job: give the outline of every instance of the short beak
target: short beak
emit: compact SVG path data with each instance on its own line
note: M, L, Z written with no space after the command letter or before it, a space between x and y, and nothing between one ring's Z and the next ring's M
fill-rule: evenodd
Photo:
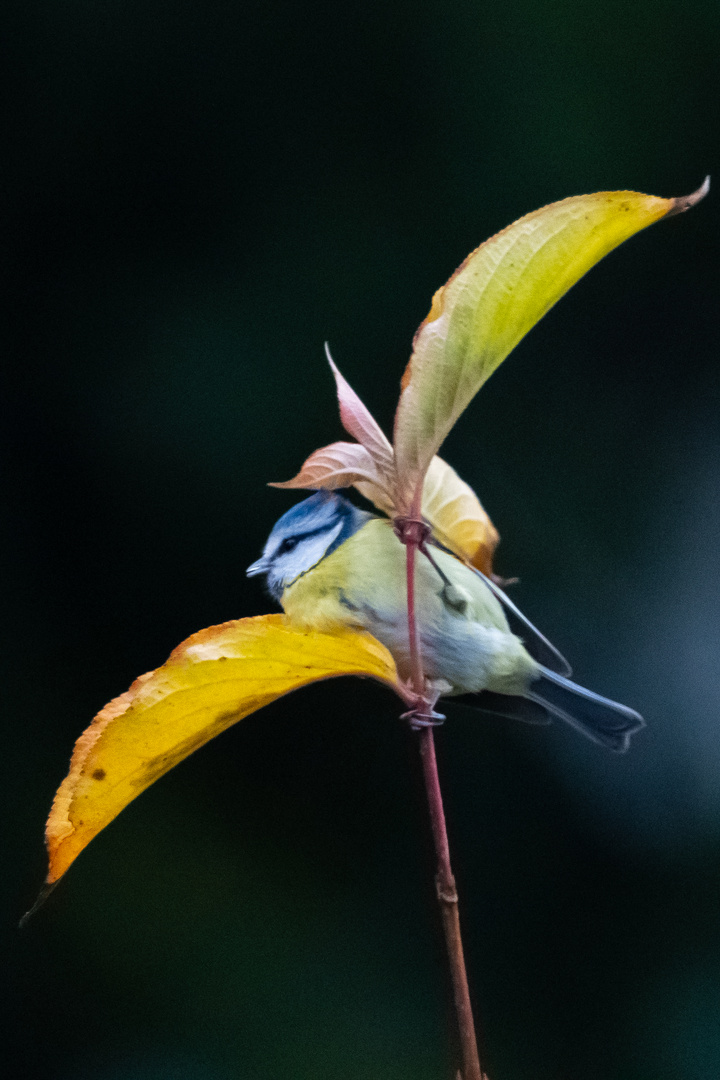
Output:
M266 573L269 567L265 559L261 558L248 567L246 571L246 576L251 577Z

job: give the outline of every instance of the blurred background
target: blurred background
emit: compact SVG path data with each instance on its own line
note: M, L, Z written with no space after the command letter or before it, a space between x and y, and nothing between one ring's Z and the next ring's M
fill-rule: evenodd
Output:
M415 745L387 691L355 680L325 684L282 700L221 736L139 797L90 847L24 933L15 928L44 878L43 822L76 738L102 705L198 628L275 608L244 572L294 495L264 486L292 476L309 452L341 435L323 344L387 430L413 335L439 286L476 244L529 210L576 193L623 188L684 196L718 168L720 15L716 2L519 0L327 3L318 0L27 2L3 10L1 210L3 685L2 813L5 836L0 898L6 992L2 1015L6 1076L52 1080L429 1080L453 1077L453 1024L432 880L434 871ZM578 681L640 710L649 726L618 759L566 728L525 728L458 708L437 737L471 978L491 1080L715 1080L720 1071L720 500L718 193L696 209L635 237L587 276L516 349L459 422L443 453L478 492L502 534L497 571L521 578L511 597L571 660Z

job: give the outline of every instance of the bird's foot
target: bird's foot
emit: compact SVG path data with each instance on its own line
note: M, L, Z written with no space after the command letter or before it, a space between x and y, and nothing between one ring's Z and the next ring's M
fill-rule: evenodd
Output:
M418 731L428 727L434 727L442 725L446 718L443 714L436 712L434 707L439 697L450 689L450 685L444 680L435 680L426 682L426 693L421 697L409 692L407 699L411 707L409 711L401 715L401 719L408 722L411 730Z
M401 720L407 721L412 731L419 731L425 728L439 726L443 724L446 718L443 714L438 713L428 706L427 703L421 703L416 707L401 715Z

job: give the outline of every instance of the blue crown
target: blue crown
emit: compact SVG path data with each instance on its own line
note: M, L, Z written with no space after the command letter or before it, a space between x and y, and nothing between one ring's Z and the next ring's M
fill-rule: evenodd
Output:
M273 527L264 549L262 558L251 565L246 572L248 576L266 574L269 591L275 599L280 600L285 587L309 570L343 543L367 522L373 515L358 509L345 498L335 492L319 491L286 512Z

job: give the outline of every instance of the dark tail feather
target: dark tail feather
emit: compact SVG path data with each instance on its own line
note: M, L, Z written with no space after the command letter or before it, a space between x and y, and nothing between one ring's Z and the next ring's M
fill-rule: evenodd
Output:
M645 726L642 718L639 714L627 707L598 695L543 667L542 674L527 693L527 697L545 708L548 712L571 725L594 741L619 753L628 750L630 738L636 731Z

